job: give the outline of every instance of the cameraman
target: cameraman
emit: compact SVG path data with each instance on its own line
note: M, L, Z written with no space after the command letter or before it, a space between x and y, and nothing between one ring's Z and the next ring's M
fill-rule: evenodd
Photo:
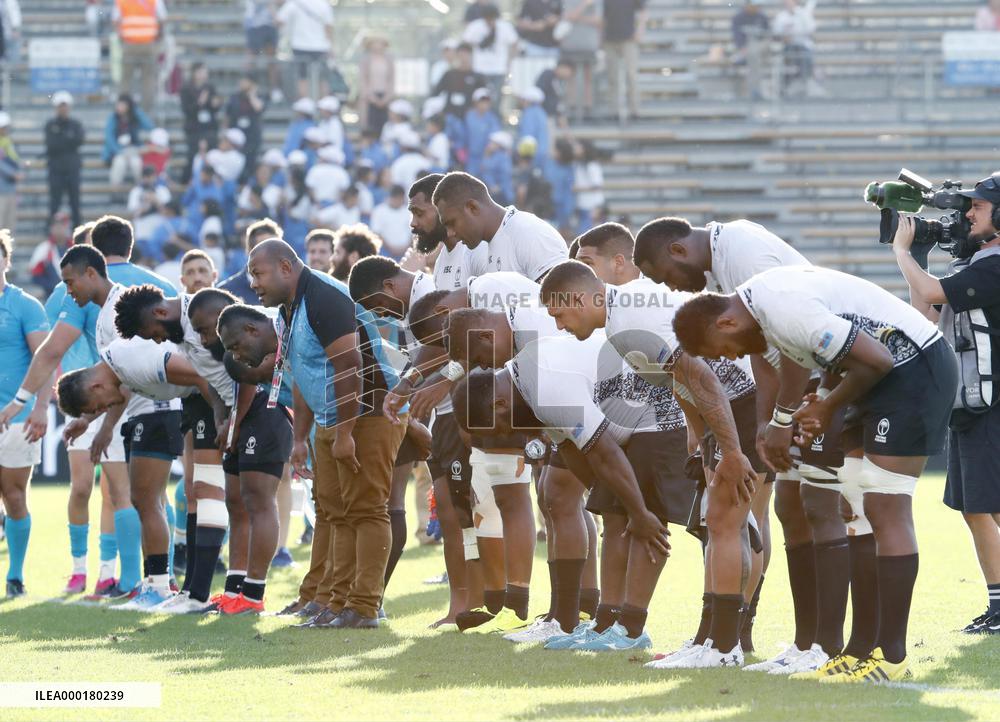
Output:
M972 204L965 217L971 222L969 240L976 251L970 258L958 258L949 266L949 276L939 279L926 272L911 254L915 225L912 218L901 216L893 244L896 260L910 288L911 303L939 326L958 356L961 373L960 395L952 415L947 476L944 503L963 514L972 534L975 548L987 585L989 609L962 630L968 633L1000 634L1000 456L995 451L1000 438L1000 383L994 384L993 379L1000 381L1000 172L977 183L973 190L961 192Z

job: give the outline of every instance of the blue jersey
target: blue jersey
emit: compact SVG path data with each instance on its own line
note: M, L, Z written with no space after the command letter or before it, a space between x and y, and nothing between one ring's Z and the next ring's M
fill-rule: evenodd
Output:
M534 166L543 170L547 167L549 143L548 117L541 105L536 104L529 106L523 110L518 127L518 139L528 136L534 137L537 142L537 148L534 160Z
M5 406L12 400L23 381L32 360L32 353L27 341L28 334L38 331L47 333L50 329L45 310L39 301L26 293L19 287L7 283L0 297L0 406ZM29 403L10 422L15 423L23 422L28 416L34 404Z
M502 129L499 117L492 111L481 114L474 109L467 112L465 119L468 159L466 165L466 169L469 174L479 177L481 164L490 135Z
M513 204L515 200L513 186L513 175L512 160L510 154L503 150L496 150L492 154L485 156L482 160L480 168L480 179L486 184L492 198L499 204L504 205Z
M62 374L75 370L92 366L98 362L98 357L93 353L93 349L96 345L88 341L85 330L79 329L81 333L80 337L72 344L63 356L61 363ZM67 295L65 283L60 282L46 301L44 306L50 326L54 328L59 319L60 310Z

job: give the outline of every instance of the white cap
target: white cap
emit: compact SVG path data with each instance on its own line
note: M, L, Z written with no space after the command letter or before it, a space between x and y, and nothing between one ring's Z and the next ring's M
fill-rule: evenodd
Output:
M289 165L294 166L305 166L308 162L308 157L303 150L293 150L288 154L287 159Z
M546 97L544 93L538 86L531 86L526 88L517 94L518 97L530 103L542 103Z
M262 162L266 165L274 167L283 168L287 166L287 162L284 156L280 150L276 148L270 148L262 155Z
M422 113L423 120L427 120L442 113L445 109L446 105L446 101L444 97L440 96L434 96L427 99L423 106Z
M402 149L419 149L422 144L421 138L418 132L412 129L401 129L396 135L396 141Z
M319 109L327 112L334 113L340 112L341 102L336 96L325 96L318 101L317 106Z
M166 129L159 127L153 129L150 133L149 138L149 142L154 145L161 147L169 147L169 134Z
M440 45L441 49L446 50L455 50L459 47L460 43L459 39L455 38L446 38Z
M0 128L5 128L11 126L11 119L10 114L4 111L0 111Z
M491 94L488 88L479 88L473 92L472 98L473 102L478 102L484 99L491 99Z
M317 153L318 157L322 160L337 165L343 165L345 158L344 152L339 148L333 145L326 145L318 150Z
M224 162L222 151L218 149L210 149L205 156L205 165L209 166L213 171L218 172L219 164Z
M230 143L242 149L246 141L246 137L243 131L237 128L230 128L225 131L224 136Z
M293 103L292 108L295 112L311 116L315 115L316 109L316 104L311 98L305 97L297 100Z
M223 229L221 219L216 216L210 216L204 220L200 229L199 237L202 242L209 235L223 236Z
M389 104L388 108L389 112L409 118L413 115L413 108L411 103L404 99L396 99Z
M325 133L323 129L317 126L313 126L306 129L304 133L304 138L307 142L319 144L324 144L328 142L327 134Z
M52 99L52 106L58 106L63 104L72 105L73 103L73 96L68 91L62 90L53 94Z
M506 150L510 150L513 144L512 136L507 131L495 131L489 135L489 141L498 145Z

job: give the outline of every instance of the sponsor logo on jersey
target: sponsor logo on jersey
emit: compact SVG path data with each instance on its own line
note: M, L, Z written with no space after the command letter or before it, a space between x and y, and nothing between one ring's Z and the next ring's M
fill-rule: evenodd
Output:
M463 467L461 461L456 459L452 461L451 468L452 480L458 481L461 480Z
M255 436L250 436L246 442L245 453L248 455L255 455L256 440Z
M821 434L813 439L811 446L812 451L822 452L824 450L823 447L825 434Z
M819 350L825 350L829 348L833 340L833 334L830 332L825 332L821 338L818 344Z
M135 426L133 430L133 442L140 442L144 431L144 426L142 422L138 422Z
M891 425L887 418L882 418L878 423L875 436L874 438L877 443L886 443L886 438Z
M200 439L204 439L205 435L206 425L204 419L199 419L196 425L196 438Z

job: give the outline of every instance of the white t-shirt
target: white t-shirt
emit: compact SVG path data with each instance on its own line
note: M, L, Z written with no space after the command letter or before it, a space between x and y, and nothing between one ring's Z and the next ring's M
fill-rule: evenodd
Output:
M326 0L287 0L280 8L276 17L278 22L286 26L291 47L295 50L317 52L329 52L330 46L326 28L332 25L334 19L331 4Z
M605 295L606 320L605 331L608 339L633 371L654 386L669 386L663 374L669 373L682 351L673 328L673 320L677 309L692 298L694 294L673 291L644 277L619 286L607 285ZM713 360L708 362L724 387L730 400L735 400L753 393L755 387L748 359L744 358L734 362L727 359ZM686 396L688 391L675 382Z
M175 259L165 261L157 265L153 270L157 275L161 276L169 282L180 293L183 289L180 281L180 277L182 272L182 265L181 260Z
M603 170L599 162L594 161L584 163L578 163L574 165L574 184L577 189L575 193L576 199L576 207L583 210L592 211L604 205L605 201Z
M333 230L336 230L345 225L353 225L361 222L361 210L359 206L348 208L340 203L339 203L316 210L315 218L319 226Z
M726 223L709 223L707 227L710 234L711 254L711 272L706 273L706 290L727 294L733 294L737 287L759 273L780 266L790 266L809 265L809 261L786 242L760 225L746 220L738 220Z
M444 132L439 132L430 138L427 147L427 153L432 166L439 169L448 169L451 163L450 148L450 142L447 136Z
M864 331L887 347L891 351L896 367L917 357L920 350L942 337L938 329L914 308L873 283L842 272L811 266L795 266L773 269L758 275L737 288L737 295L760 325L767 341L800 366L813 369L836 369L849 352L859 332Z
M473 46L473 72L488 76L507 75L511 50L518 41L519 37L515 28L510 22L502 19L497 19L495 25L495 36L492 44L484 48L480 46L492 32L489 24L481 18L468 23L463 33L462 40Z
M568 258L568 248L564 240L551 225L531 213L518 210L511 205L507 210L500 227L488 244L488 267L490 271L514 271L534 281L539 279L554 266Z
M213 168L219 176L228 181L237 181L244 168L246 161L244 154L234 148L226 151L219 151L218 160L214 163Z
M171 192L167 186L158 184L152 189L147 189L141 185L137 185L130 190L127 203L127 209L129 213L133 215L139 211L142 204L142 197L148 192L152 191L158 203L162 206L171 200Z
M135 394L152 400L166 402L186 396L193 392L193 388L168 383L166 373L166 363L171 355L178 352L177 346L169 342L158 343L136 337L132 339L118 338L100 352L100 357L112 370L120 381Z
M503 312L513 305L530 305L538 302L541 285L515 272L494 272L468 279L469 308Z
M311 192L313 201L317 202L328 201L335 202L339 201L342 192L351 186L351 179L346 170L340 166L322 162L313 166L306 174L305 183Z
M408 190L420 174L430 170L431 162L423 155L416 152L407 152L395 160L390 167L390 176L393 184L401 186Z
M390 254L395 257L401 257L410 245L412 240L412 232L410 228L410 212L405 204L395 209L386 202L376 206L372 213L370 224L371 230L381 238Z
M184 332L184 341L179 345L179 349L187 358L195 370L200 375L213 387L223 400L225 404L231 408L235 406L235 395L234 382L225 369L223 362L216 360L208 349L203 346L199 335L193 328L187 312L193 295L184 293L180 295L181 307L181 325Z

